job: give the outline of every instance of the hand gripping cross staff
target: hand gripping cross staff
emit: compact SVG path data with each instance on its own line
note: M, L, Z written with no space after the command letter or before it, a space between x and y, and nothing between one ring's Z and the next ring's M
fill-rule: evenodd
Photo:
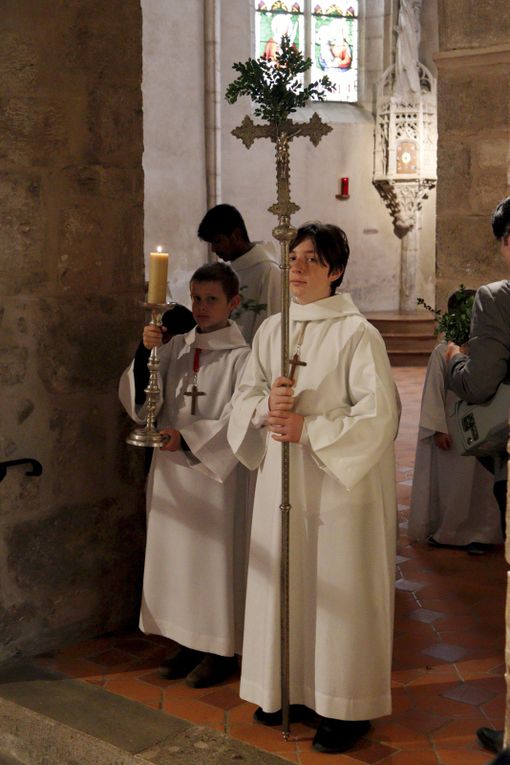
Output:
M296 79L313 64L310 59L303 59L302 54L292 46L288 38L284 36L275 62L250 59L245 64L235 63L233 67L241 76L228 87L225 98L233 104L240 95L249 95L256 104L255 115L265 118L269 125L256 125L248 115L232 133L249 149L257 138L268 138L275 144L276 164L277 200L268 210L278 216L278 225L271 231L280 244L282 278L281 301L282 312L281 329L281 375L285 377L292 376L297 364L304 364L297 358L289 359L289 244L296 232L290 221L291 215L301 208L290 200L289 144L296 136L309 137L314 146L318 145L322 137L332 130L315 112L307 123L297 123L288 118L289 113L304 105L312 97L322 101L325 92L334 89L326 76L321 81L301 88L296 85ZM282 522L280 586L281 668L282 733L286 740L290 735L289 717L289 534L291 505L289 499L290 460L289 443L282 442L281 502L280 506Z

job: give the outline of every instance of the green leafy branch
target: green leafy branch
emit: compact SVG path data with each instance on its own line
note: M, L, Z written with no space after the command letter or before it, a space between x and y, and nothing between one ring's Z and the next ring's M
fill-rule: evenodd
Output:
M232 313L232 319L237 320L244 312L252 312L256 315L267 309L267 303L257 303L253 298L248 298L243 294L243 290L248 289L246 284L239 289L240 299L239 307Z
M249 96L256 105L254 112L256 116L276 125L286 121L290 115L312 98L323 101L326 93L334 90L334 86L327 76L306 86L302 84L300 76L312 66L312 60L303 56L290 41L288 35L281 38L281 50L276 55L275 61L269 61L262 57L258 59L249 58L245 63L239 62L233 64L233 68L240 76L227 87L226 98L229 103L234 104L239 97L245 95Z
M448 341L451 341L460 346L468 341L470 332L471 316L474 300L474 295L467 294L464 286L462 283L456 293L456 308L446 312L433 308L425 302L423 298L418 298L417 303L433 314L436 321L436 326L434 330L434 335L444 334L444 338Z

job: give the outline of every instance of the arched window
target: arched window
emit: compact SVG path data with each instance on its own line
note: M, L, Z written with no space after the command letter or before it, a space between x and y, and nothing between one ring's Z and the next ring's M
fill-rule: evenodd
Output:
M326 95L326 100L338 102L358 102L358 68L359 33L358 24L359 5L358 0L341 0L337 2L309 0L254 0L255 18L255 56L273 59L278 51L282 36L287 35L293 45L312 60L312 67L306 74L308 81L314 81L327 74L334 86L334 91Z

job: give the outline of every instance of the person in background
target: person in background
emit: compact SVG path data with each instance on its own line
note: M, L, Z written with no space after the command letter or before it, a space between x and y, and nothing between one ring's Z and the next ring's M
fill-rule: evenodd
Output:
M446 354L448 386L461 399L473 403L484 403L494 395L498 387L508 376L510 359L510 280L505 279L482 286L477 292L472 315L469 343L469 354L464 354L459 346L450 343ZM499 251L507 270L510 271L510 196L499 202L492 215L491 223L493 233L499 245ZM493 490L499 507L503 537L506 530L506 508L508 452L504 451L493 456L494 484ZM477 737L485 747L498 752L503 747L503 731L497 731L487 727L477 729Z
M408 531L410 538L437 547L463 547L471 554L484 554L493 544L502 542L498 508L492 493L493 475L474 457L459 456L454 449L446 425L446 413L453 409L458 398L452 391L447 389L445 354L447 350L447 341L442 341L432 351L428 363L423 390L414 471ZM448 301L448 313L454 313L460 299L475 295L474 289L451 294Z
M280 311L281 301L281 272L274 255L274 246L250 240L243 217L236 208L228 204L219 204L208 211L200 223L197 236L210 244L212 252L224 261L229 263L239 277L241 301L239 309L231 317L239 324L246 340L251 344L256 331L265 318Z

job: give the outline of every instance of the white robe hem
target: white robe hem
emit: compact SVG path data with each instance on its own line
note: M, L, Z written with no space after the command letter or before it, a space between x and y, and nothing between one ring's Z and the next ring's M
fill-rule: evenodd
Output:
M165 637L191 649L223 656L233 656L236 651L234 644L231 640L227 641L216 636L201 634L190 632L168 622L160 619L156 621L142 613L140 616L139 626L141 631L145 634L159 635Z
M344 720L368 720L386 716L391 714L391 694L384 694L380 696L360 699L331 697L316 691L312 688L300 685L290 685L290 704L304 704L321 716ZM266 712L272 713L280 710L280 704L270 699L263 687L257 684L241 680L240 693L240 698L258 705Z

